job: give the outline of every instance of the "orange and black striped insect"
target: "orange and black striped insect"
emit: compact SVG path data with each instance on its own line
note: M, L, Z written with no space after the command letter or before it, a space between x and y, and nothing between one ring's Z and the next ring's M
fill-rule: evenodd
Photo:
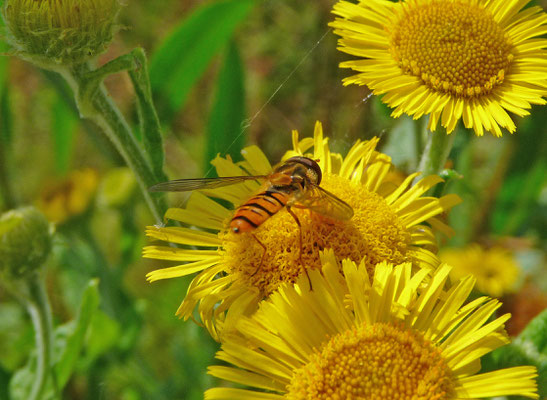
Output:
M180 179L157 184L151 187L150 191L165 191L174 192L216 188L234 184L249 180L260 180L264 181L258 192L235 210L229 226L233 233L251 232L285 207L300 228L301 226L299 219L293 211L291 207L308 209L324 216L339 220L350 220L353 215L353 209L345 202L319 186L322 178L322 172L316 161L306 157L295 156L276 166L270 175L242 176L194 179ZM266 248L253 233L256 241L263 247L264 251L259 269L266 253ZM300 229L300 254L302 251L302 234Z

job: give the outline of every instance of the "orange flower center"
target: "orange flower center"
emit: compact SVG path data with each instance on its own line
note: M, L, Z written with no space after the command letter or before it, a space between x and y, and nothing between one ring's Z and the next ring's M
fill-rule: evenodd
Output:
M454 384L451 373L439 351L419 333L399 325L377 323L370 325L363 325L334 336L312 355L307 364L295 371L285 397L292 400L303 399L347 399L438 400L452 398Z
M451 2L438 0L425 4L404 4L390 32L391 54L405 73L420 78L429 88L440 92L468 98L478 97L490 93L495 87L503 82L513 58L511 44L503 29L499 26L490 13L479 6L465 2Z

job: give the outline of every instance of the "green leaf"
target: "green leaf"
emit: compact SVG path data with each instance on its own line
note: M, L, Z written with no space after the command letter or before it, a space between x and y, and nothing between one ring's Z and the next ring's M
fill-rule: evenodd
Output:
M97 310L94 315L89 328L89 333L86 341L85 364L89 365L102 355L106 353L116 346L121 335L121 328L119 323L100 310Z
M99 305L98 280L92 279L89 283L82 296L82 299L77 318L56 328L55 333L53 353L54 363L54 369L56 384L53 385L52 379L48 378L46 389L41 397L43 399L54 399L57 391L61 392L70 377L80 353L86 332L93 316ZM27 399L33 381L35 377L36 365L36 355L34 352L29 359L26 365L15 373L10 383L10 394L12 400L22 400Z
M519 336L517 340L518 342L529 350L533 350L534 354L541 355L546 359L542 361L547 361L547 308L533 319Z
M4 56L0 56L0 99L2 103L0 111L0 147L9 145L11 142L11 114L9 104L9 95L8 97L9 88L8 84L9 80L9 57ZM6 52L9 48L5 42L0 42L0 52Z
M68 171L71 157L74 138L74 133L79 120L64 100L57 96L54 103L52 106L52 127L51 131L53 136L54 149L55 155L55 166L58 173L63 174Z
M519 233L519 228L523 226L532 213L530 212L534 207L541 192L545 184L545 178L547 175L547 163L543 160L540 160L528 170L511 174L506 180L503 187L498 196L496 207L492 218L493 224L492 228L494 232L506 235L513 235Z
M223 66L219 74L215 99L209 119L206 141L205 166L205 171L209 170L211 160L219 153L228 153L235 156L239 155L245 141L242 124L244 120L245 110L245 105L244 80L242 62L237 48L234 42L231 42L227 49Z
M12 186L11 171L14 166L12 158L12 139L13 133L12 112L10 104L10 94L9 87L5 85L5 78L0 74L0 207L7 209L15 208L17 204L16 197ZM0 70L2 63L0 60Z
M530 365L536 366L538 370L538 391L541 398L546 398L547 394L547 311L546 309L529 323L525 329L512 343L497 350L492 354L493 364L491 368L506 368L515 366Z
M503 185L497 196L491 220L491 229L494 233L504 235L519 235L532 227L541 230L545 222L539 203L540 196L547 183L547 161L544 156L547 152L547 143L544 139L545 126L547 125L547 114L537 106L528 118L522 120L518 131L513 137L503 138L512 141L513 153L512 159L507 169L507 175Z
M36 356L34 353L29 359L26 365L14 373L9 383L9 398L12 400L23 400L27 399L30 393L34 379L36 370Z
M56 354L60 354L55 367L58 388L61 390L66 384L71 375L81 350L87 330L99 305L98 279L92 279L89 283L83 294L82 299L77 318L74 320L57 328L56 333Z
M224 0L222 1L215 1L199 7L172 32L166 39L153 56L150 63L150 79L153 92L158 93L165 97L170 108L170 115L182 107L192 86L205 71L213 56L224 47L232 36L235 29L246 17L254 4L254 0Z
M154 173L158 181L164 181L168 179L163 172L164 156L163 140L161 132L161 127L155 107L153 102L150 85L147 59L143 49L138 48L130 52L139 66L134 69L129 69L129 73L135 90L140 126L144 143L144 149L150 159Z
M0 56L0 96L2 96L4 91L6 87L6 83L8 82L8 69L9 57L4 56ZM4 52L8 50L8 47L6 43L2 42L0 42L0 52Z

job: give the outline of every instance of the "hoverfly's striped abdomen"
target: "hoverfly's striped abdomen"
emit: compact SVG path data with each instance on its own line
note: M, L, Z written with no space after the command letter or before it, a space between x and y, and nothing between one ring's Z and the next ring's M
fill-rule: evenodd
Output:
M267 219L275 214L284 207L289 199L289 195L278 191L266 190L254 196L237 209L230 223L230 229L235 233L240 233L252 231L266 221Z
M340 220L348 220L352 218L353 212L351 206L319 186L322 179L322 172L316 160L301 156L296 156L290 158L276 167L271 174L197 179L181 179L160 183L151 187L150 191L178 191L182 192L203 189L212 189L252 180L265 180L259 193L255 195L235 210L234 215L230 222L230 229L235 233L251 232L282 209L286 207L300 227L299 221L290 210L292 205L302 208L306 208L321 215Z

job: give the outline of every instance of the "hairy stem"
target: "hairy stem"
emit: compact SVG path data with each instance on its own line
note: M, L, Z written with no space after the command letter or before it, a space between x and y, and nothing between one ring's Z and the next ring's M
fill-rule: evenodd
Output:
M95 90L89 89L89 81L86 77L94 74L98 70L93 70L89 64L82 64L60 72L72 87L76 95L78 107L81 117L89 119L97 124L111 141L135 176L145 200L156 222L160 223L166 208L164 198L161 194L148 192L148 188L159 181L153 172L150 164L136 139L129 125L110 96L102 83L98 83Z
M51 309L43 281L38 274L33 274L28 280L28 295L25 299L24 303L31 317L35 332L36 350L37 357L36 372L32 389L28 400L37 400L41 398L47 382L47 378L50 374L53 379L54 387L56 387L51 361L52 357L53 339L53 331Z
M423 177L440 173L443 169L454 142L455 133L448 135L445 129L439 126L435 132L430 132L428 136L427 143L421 157L421 159L418 167L418 171L421 171Z

